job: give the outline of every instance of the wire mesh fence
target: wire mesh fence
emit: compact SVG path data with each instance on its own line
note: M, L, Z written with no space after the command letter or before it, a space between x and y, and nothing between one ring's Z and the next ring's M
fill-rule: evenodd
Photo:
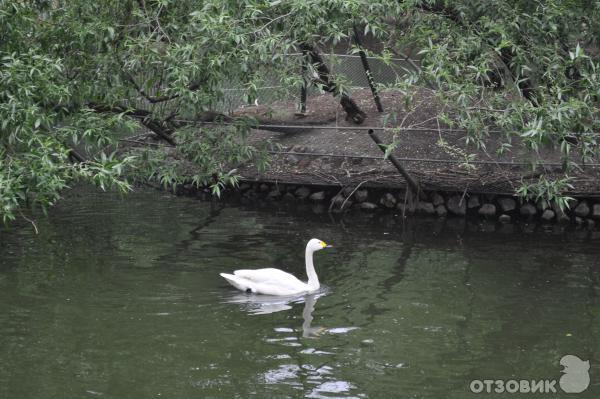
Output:
M263 84L256 87L252 96L248 96L248 89L234 86L223 90L223 98L217 106L217 110L224 113L230 113L242 106L255 104L270 105L279 102L295 101L299 106L300 100L300 88L283 85L276 81L271 80L266 76ZM352 89L369 88L367 77L359 55L339 54L324 55L325 61L334 75L344 81ZM407 60L395 58L386 62L376 57L367 57L375 84L387 86L393 84L411 69L411 63ZM310 97L323 93L314 85L309 85L307 93L308 97L307 101L310 102ZM291 54L290 57L301 57L301 54Z
M240 83L230 82L224 82L221 99L214 105L214 111L230 114L242 106L258 104L263 105L271 105L278 102L294 102L299 105L301 88L297 86L283 84L275 71L265 70L252 90ZM349 89L360 89L369 87L367 77L359 55L343 54L323 54L324 59L333 75L342 80ZM376 85L391 85L411 70L411 61L397 58L385 62L376 57L367 57L373 78ZM146 98L140 95L136 98L128 101L127 105L145 109L156 115L167 116L176 105L169 101L156 103L151 102ZM310 103L310 97L322 93L317 86L309 84L307 89L308 103ZM300 64L301 53L286 55L295 59L290 58L290 63ZM160 91L159 87L146 89L148 96L154 96ZM299 67L298 72L298 78L301 79L301 71ZM142 82L149 77L140 77Z

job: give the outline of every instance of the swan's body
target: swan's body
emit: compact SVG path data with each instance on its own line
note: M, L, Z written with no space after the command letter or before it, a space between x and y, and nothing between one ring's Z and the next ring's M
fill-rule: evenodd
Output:
M320 287L319 280L314 268L313 259L313 253L328 246L324 242L317 239L311 239L306 246L305 259L308 282L303 282L291 274L275 268L267 268L251 270L247 269L236 270L232 274L220 273L231 285L240 290L260 294L282 296L309 293L317 291Z

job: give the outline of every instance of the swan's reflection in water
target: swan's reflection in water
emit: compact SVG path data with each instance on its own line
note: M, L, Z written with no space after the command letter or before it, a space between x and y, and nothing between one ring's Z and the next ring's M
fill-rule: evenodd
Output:
M323 327L313 327L311 326L313 319L313 312L318 298L318 294L310 294L305 296L305 303L302 315L303 315L303 320L302 329L304 338L315 337L322 333L326 329Z
M257 378L260 382L269 385L287 384L295 388L304 390L304 397L311 398L329 398L334 397L359 398L351 393L357 389L353 383L336 377L336 367L323 362L321 356L332 356L336 353L320 350L306 342L301 343L298 336L300 331L296 328L284 327L278 327L274 329L276 336L264 338L266 342L278 344L285 348L284 352L269 357L282 362L276 367L260 373ZM252 315L262 315L289 310L299 304L304 304L302 315L302 338L315 338L325 334L346 334L357 327L340 327L328 328L312 325L314 312L318 299L328 293L325 288L315 293L297 296L283 297L249 294L237 292L225 298L223 302L227 303L238 304L242 310ZM295 350L289 351L293 347L298 347L299 353L319 357L318 365L313 365L311 361L290 362L298 357L292 354Z
M237 292L224 298L223 303L239 304L241 309L252 315L263 315L292 309L294 305L304 303L302 330L304 338L316 337L322 333L335 334L345 334L359 327L341 327L329 328L312 326L313 314L318 299L328 294L328 290L322 287L320 291L310 294L291 296L274 296L251 294ZM282 328L276 328L276 332L292 332L294 329Z
M224 299L225 303L241 304L241 309L252 315L261 315L274 313L291 309L296 304L304 303L304 308L302 313L303 319L302 329L304 338L315 337L326 330L325 328L312 326L313 314L316 304L319 298L327 294L327 289L322 289L314 293L302 295L290 296L274 296L240 293L236 293Z

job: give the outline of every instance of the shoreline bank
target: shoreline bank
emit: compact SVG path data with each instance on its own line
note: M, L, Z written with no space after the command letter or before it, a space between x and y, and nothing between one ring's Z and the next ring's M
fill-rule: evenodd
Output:
M242 180L237 188L229 188L222 192L220 200L224 201L233 200L245 204L259 203L264 204L284 204L319 213L330 212L334 214L353 213L378 214L404 218L423 217L442 219L460 219L490 223L509 224L516 223L567 226L571 225L596 231L600 226L600 200L593 198L579 198L572 201L569 208L562 210L556 203L548 204L542 201L535 203L521 200L514 196L452 192L427 191L423 193L423 197L417 200L404 189L395 189L376 187L344 187L329 185L302 185L250 180ZM195 197L205 201L217 199L208 188L197 188L189 182L177 187L174 194Z

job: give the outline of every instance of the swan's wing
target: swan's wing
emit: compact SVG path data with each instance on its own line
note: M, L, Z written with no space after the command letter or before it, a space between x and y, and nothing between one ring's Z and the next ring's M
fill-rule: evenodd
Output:
M305 283L302 282L294 276L281 270L272 268L249 270L248 269L236 270L233 275L229 275L236 281L233 285L243 290L247 290L239 287L246 287L256 293L272 295L286 295L295 294L299 292L306 291L307 287Z
M265 268L261 269L257 269L253 270L247 269L243 269L234 271L234 275L238 276L250 281L260 283L271 283L280 284L286 282L290 283L295 284L301 281L291 274L283 271L279 269L271 268Z
M220 273L221 277L222 277L228 281L231 285L240 290L245 291L248 289L252 289L252 282L247 280L248 279L241 278L231 274L224 273Z

